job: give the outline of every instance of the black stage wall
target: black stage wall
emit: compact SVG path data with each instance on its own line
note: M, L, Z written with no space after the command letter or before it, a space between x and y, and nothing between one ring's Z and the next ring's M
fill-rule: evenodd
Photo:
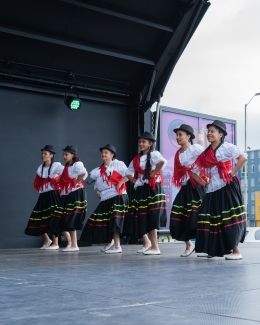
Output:
M72 112L65 106L62 96L52 95L6 88L0 88L0 126L1 148L0 170L1 174L0 195L1 201L0 248L35 247L41 245L41 238L26 236L23 233L29 217L39 194L34 190L33 185L36 170L41 163L41 149L47 144L53 145L56 150L55 160L63 163L62 148L69 144L73 144L78 147L79 155L86 167L88 172L101 164L99 147L111 143L116 146L118 159L129 163L129 125L127 111L127 107L116 105L83 100L81 109L77 112ZM92 184L86 187L88 199L88 217L98 203Z

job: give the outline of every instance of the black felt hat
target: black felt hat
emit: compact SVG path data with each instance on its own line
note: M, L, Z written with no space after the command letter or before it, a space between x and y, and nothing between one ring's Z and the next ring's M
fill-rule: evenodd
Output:
M214 126L220 129L224 134L225 137L227 134L226 128L226 124L223 122L219 120L216 120L212 123L207 125L207 128L211 127L209 126Z
M157 141L156 140L153 135L153 134L150 133L146 131L144 133L139 136L138 137L139 140L141 138L149 140L153 142Z
M104 149L106 149L112 152L113 154L114 152L114 159L116 156L116 149L113 145L109 144L105 145L107 146L101 147L99 148L100 152Z
M176 134L178 130L180 130L184 131L189 134L190 134L191 138L191 139L195 139L194 131L192 127L186 124L182 124L179 128L176 128L173 130Z
M77 147L76 147L73 145L67 145L65 149L62 149L63 151L68 152L73 154L77 154Z
M43 151L47 151L52 153L55 154L55 152L54 147L50 145L46 145L43 149L40 150Z

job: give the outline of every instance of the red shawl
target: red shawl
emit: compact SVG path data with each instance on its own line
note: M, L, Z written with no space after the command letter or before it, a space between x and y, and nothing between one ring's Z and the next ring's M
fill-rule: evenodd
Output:
M133 165L135 172L139 173L143 175L145 174L145 170L143 170L140 166L140 156L141 158L140 152L133 160ZM153 188L151 189L156 190L156 181L159 177L160 179L160 183L162 183L161 174L159 171L155 176L155 178L154 179L149 177L148 179L149 185ZM153 171L152 169L151 174Z
M112 187L112 184L116 187L119 182L123 179L123 176L116 171L114 170L112 174L113 175L108 176L106 172L106 166L104 165L102 165L100 169L100 174L103 179L108 185ZM123 195L121 194L126 190L126 186L124 182L119 189L116 188L117 191L119 195Z
M59 182L60 189L59 190L60 194L64 189L66 194L67 192L68 194L68 190L73 190L71 189L75 188L75 184L76 178L70 178L68 172L69 165L66 165L64 169L60 179ZM76 187L79 188L84 188L84 186L82 182L81 181L77 183Z
M193 168L191 167L193 166L189 167L183 166L180 162L179 156L180 154L180 150L182 149L180 149L176 152L174 162L174 171L172 180L175 187L180 188L181 188L182 184L181 184L184 180L185 182L185 176L189 176L190 180L192 186L195 187L196 184L194 180L190 175L191 172Z
M58 190L59 186L56 182L58 178L58 176L54 178L41 178L37 173L34 182L34 187L38 192L39 190L43 191L43 190L48 188L48 183L52 184L50 185L55 185L55 189Z
M212 147L210 147L210 148L206 153L202 152L197 159L194 164L197 165L202 168L200 172L200 175L203 179L208 178L210 183L211 175L211 169L215 166L217 166L219 175L221 179L225 181L226 181L229 185L232 180L229 175L229 173L232 169L232 161L231 159L226 162L222 162L218 161L215 155L214 151Z

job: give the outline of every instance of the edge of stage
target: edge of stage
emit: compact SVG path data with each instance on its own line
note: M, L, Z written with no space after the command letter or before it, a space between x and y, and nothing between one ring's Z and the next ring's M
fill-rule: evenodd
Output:
M66 253L59 251L41 251L37 249L5 249L0 251L0 324L62 324L107 324L170 324L229 324L244 325L258 324L260 320L259 300L260 294L260 243L245 243L240 246L244 259L240 261L227 261L221 258L211 259L197 257L194 253L188 258L179 258L184 249L184 243L170 243L160 244L162 255L158 256L145 256L135 253L140 246L132 245L124 245L122 254L109 255L99 252L100 246L81 247L79 253Z

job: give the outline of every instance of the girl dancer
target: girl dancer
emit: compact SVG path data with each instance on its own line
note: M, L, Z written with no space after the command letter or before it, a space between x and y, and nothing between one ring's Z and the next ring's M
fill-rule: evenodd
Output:
M79 251L77 243L77 237L76 230L80 230L82 229L86 211L85 189L82 180L86 179L88 174L83 164L77 154L77 148L72 145L68 145L63 151L64 159L66 163L64 170L59 181L61 198L58 206L55 210L50 225L51 230L56 236L61 232L68 241L68 246L62 251L67 252Z
M125 214L128 210L128 195L127 195L125 183L128 179L125 175L127 168L123 162L116 159L116 149L112 144L108 144L105 146L100 148L101 156L103 162L102 166L91 170L90 177L95 180L95 184L94 188L101 201L96 209L89 218L85 226L81 235L81 240L91 243L107 243L105 247L100 250L108 254L121 253L122 251L120 244L120 235L123 231L123 229ZM114 243L116 245L110 250Z
M143 247L137 252L147 255L160 255L157 239L157 229L166 226L167 217L166 212L166 204L165 195L161 186L161 180L162 182L160 171L166 165L166 161L158 151L153 151L153 145L156 139L148 132L144 132L139 138L139 147L141 151L133 160L130 164L126 173L127 177L134 183L134 187L136 191L130 207L130 213L134 220L134 231L137 238L143 237ZM146 233L149 233L149 238L147 237Z
M173 181L174 185L180 189L173 203L172 208L170 222L170 231L172 237L180 241L185 241L186 245L186 250L180 257L187 257L192 254L196 246L189 240L196 237L197 219L198 211L201 205L204 194L204 189L196 185L194 179L200 184L205 186L206 184L199 176L192 171L192 166L197 158L202 152L204 150L202 146L198 144L193 145L192 140L195 139L194 131L192 127L183 123L179 128L174 129L174 130L178 144L182 147L177 152L175 156Z
M209 257L219 256L220 257L229 254L226 258L228 260L234 260L243 259L238 247L239 242L243 242L246 234L246 216L240 186L236 174L242 167L247 160L243 152L234 145L223 141L227 134L226 129L226 125L222 121L216 120L211 124L207 124L208 132L207 138L211 145L196 159L196 165L200 167L202 176L206 176L209 180L207 187L207 192L204 198L202 206L198 215L196 244L195 248L197 252L207 253ZM232 158L237 160L236 166L232 169Z
M38 200L29 219L27 226L24 232L25 234L33 236L43 236L43 245L40 249L44 250L50 246L52 242L47 234L49 230L49 222L52 214L57 207L59 200L59 196L57 182L58 178L62 173L64 167L58 162L54 162L54 153L55 155L54 147L50 145L46 145L42 150L42 158L43 164L41 164L37 170L35 179L34 184L35 189L40 193ZM58 238L52 235L53 239L53 243L56 247L58 244Z

